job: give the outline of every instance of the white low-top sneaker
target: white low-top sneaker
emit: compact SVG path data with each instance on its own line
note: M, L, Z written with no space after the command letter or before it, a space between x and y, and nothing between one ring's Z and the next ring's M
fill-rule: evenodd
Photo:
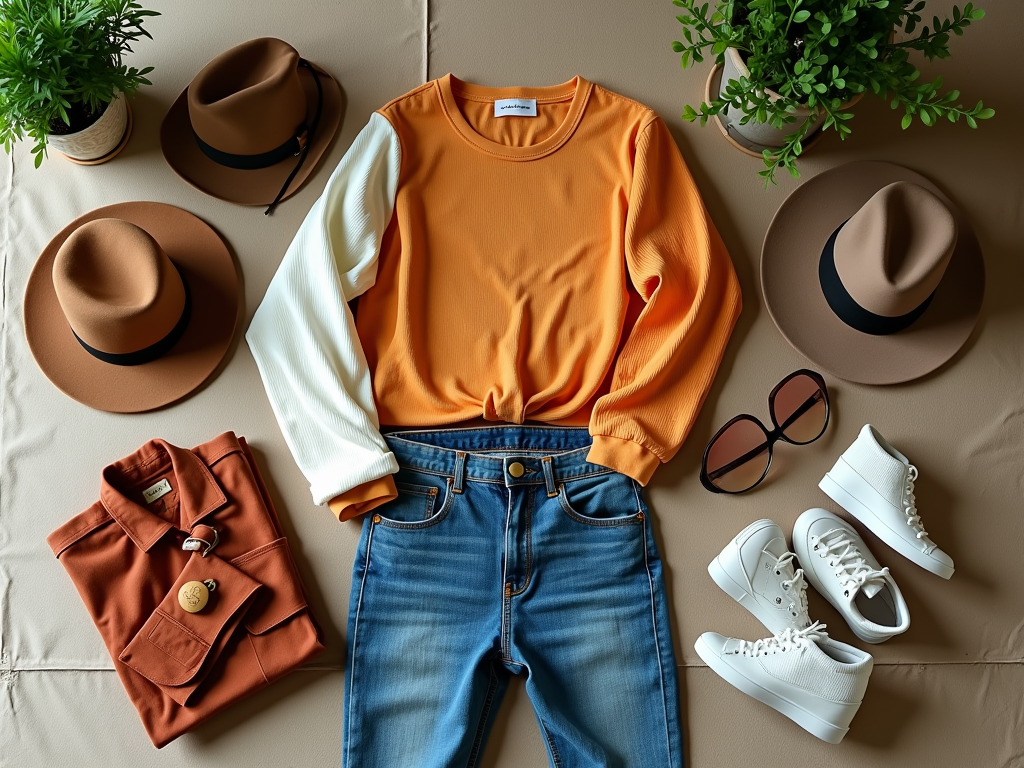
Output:
M863 427L855 441L818 484L822 490L888 545L907 558L924 568L948 580L954 572L953 560L928 537L917 510L914 489L918 471L905 456L892 447L874 427L869 424Z
M785 715L816 737L833 744L840 742L848 731L850 723L860 707L873 665L873 656L852 646L832 640L824 632L824 626L816 623L798 632L790 629L770 638L750 642L710 632L703 633L695 643L695 650L710 668L734 687Z
M783 531L774 521L763 519L750 524L737 535L708 566L709 573L718 586L749 611L774 635L788 629L800 630L810 625L803 571L794 568L794 554L789 552Z
M839 611L855 634L867 643L879 643L907 630L910 625L910 616L905 600L887 568L881 567L855 529L845 521L825 509L815 508L803 512L794 525L792 544L807 581Z

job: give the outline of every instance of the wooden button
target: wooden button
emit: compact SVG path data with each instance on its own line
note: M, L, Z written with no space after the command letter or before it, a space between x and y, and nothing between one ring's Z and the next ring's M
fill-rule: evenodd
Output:
M525 468L520 462L514 462L509 465L508 469L508 473L514 478L518 478L522 476L525 472Z
M205 583L199 581L189 581L182 585L178 593L178 598L179 604L184 611L191 613L196 613L204 609L208 603L210 591Z

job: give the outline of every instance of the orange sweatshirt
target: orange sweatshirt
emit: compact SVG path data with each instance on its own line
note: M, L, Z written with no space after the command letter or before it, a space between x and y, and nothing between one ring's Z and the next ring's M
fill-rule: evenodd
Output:
M483 88L447 75L389 103L370 118L297 235L247 335L282 427L319 504L326 500L342 519L367 511L394 496L394 460L376 425L440 426L478 417L497 422L587 425L595 440L587 458L646 483L658 464L672 459L691 427L715 375L742 302L731 261L665 123L650 109L578 77L563 85L541 88ZM628 313L631 286L643 303L638 316ZM360 296L354 322L345 302Z

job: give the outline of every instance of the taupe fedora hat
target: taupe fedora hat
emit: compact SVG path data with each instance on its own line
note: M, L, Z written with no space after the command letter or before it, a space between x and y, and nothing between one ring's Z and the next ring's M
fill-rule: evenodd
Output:
M48 243L31 272L25 294L24 317L28 346L44 374L61 390L74 399L96 409L115 412L142 412L173 402L195 389L215 370L226 353L234 333L240 302L238 273L225 243L206 223L182 209L156 202L130 202L99 208L73 221Z
M984 267L980 247L967 219L931 181L907 168L882 162L855 162L821 173L796 189L778 210L766 234L760 264L762 292L770 315L784 337L812 362L840 378L866 384L889 384L911 380L933 371L954 356L970 336L980 312L984 290Z
M292 196L312 173L338 131L344 106L340 85L329 74L302 58L290 44L275 38L258 38L241 44L217 56L202 69L172 105L161 125L161 146L165 158L173 170L191 185L210 195L239 204L268 206L268 214L279 201Z

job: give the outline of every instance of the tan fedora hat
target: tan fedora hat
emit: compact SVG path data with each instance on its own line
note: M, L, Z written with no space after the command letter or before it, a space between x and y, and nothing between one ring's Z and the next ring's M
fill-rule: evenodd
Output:
M846 164L813 177L793 192L776 213L765 237L760 264L762 292L770 315L784 337L812 362L840 378L867 384L889 384L911 380L935 370L952 357L968 339L976 323L984 294L984 267L980 247L966 217L930 180L910 170L894 164L867 161Z
M273 207L296 192L315 169L339 128L343 109L343 96L337 80L302 58L290 44L275 38L259 38L240 44L211 60L179 96L164 118L161 128L161 148L170 167L189 184L214 197L245 205Z
M99 208L73 221L49 242L31 272L25 294L24 317L28 345L42 371L59 389L80 402L100 410L125 413L145 411L176 401L200 385L217 367L231 343L239 312L240 297L238 273L225 243L206 223L182 209L156 202L128 202Z

